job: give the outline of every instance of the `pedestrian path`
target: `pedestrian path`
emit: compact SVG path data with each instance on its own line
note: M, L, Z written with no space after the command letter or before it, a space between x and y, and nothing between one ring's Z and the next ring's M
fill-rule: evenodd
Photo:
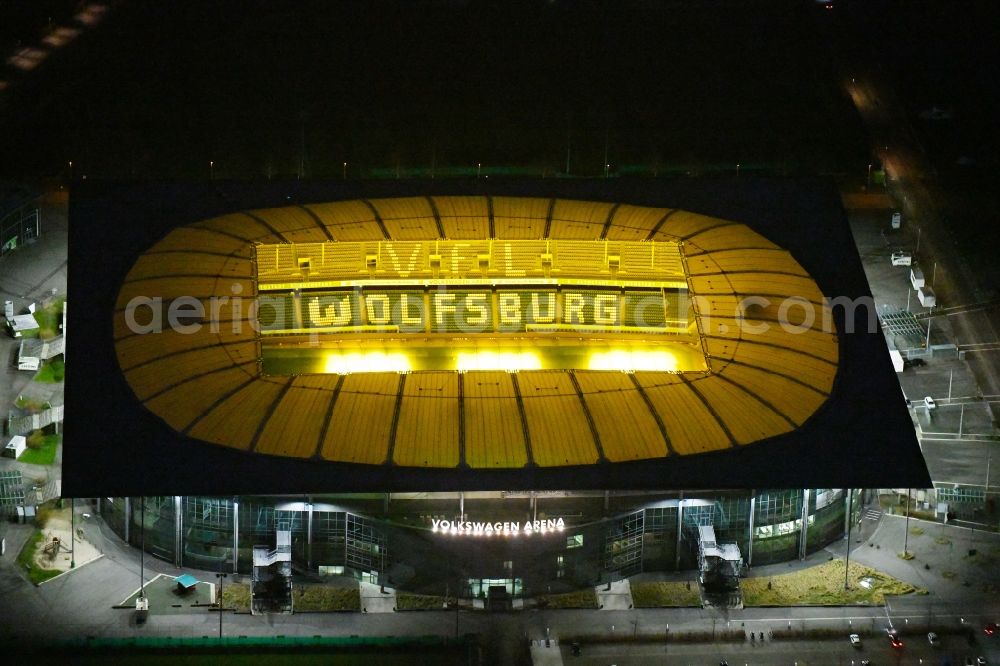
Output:
M594 588L597 595L600 610L627 610L632 608L633 604L629 579L622 579L624 580L615 581L608 585L601 585Z
M863 519L871 520L876 522L882 518L883 512L879 509L869 507L864 510Z
M396 591L392 588L385 587L362 581L360 584L360 596L364 612L369 613L390 613L396 610Z
M553 638L548 639L544 639L531 640L530 651L533 666L560 666L564 663L562 658L558 640Z

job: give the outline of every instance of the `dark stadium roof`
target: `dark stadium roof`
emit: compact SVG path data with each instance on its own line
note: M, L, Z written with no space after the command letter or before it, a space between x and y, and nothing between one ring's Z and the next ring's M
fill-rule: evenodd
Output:
M581 181L330 183L91 186L72 195L69 298L91 305L73 309L74 346L90 351L76 356L67 391L66 492L81 494L202 494L515 488L665 488L921 485L927 476L880 331L844 333L843 312L833 311L841 335L815 327L800 335L777 331L754 339L725 324L703 336L710 372L697 374L532 371L519 374L432 372L277 377L260 375L254 333L134 336L124 328L122 309L131 296L225 295L237 281L246 295L254 294L251 243L410 238L464 237L448 221L463 219L471 239L489 208L496 238L503 238L504 216L548 230L550 238L684 241L691 293L706 297L715 325L738 297L802 297L823 309L822 296L861 297L869 292L834 191L823 182L745 181ZM476 396L477 376L500 392ZM477 411L470 397L484 397L496 407ZM168 460L198 460L174 471Z

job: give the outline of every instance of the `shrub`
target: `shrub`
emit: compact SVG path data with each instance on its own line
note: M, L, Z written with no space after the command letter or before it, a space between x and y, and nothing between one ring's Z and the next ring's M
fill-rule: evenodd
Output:
M685 584L680 582L640 582L631 584L631 590L634 605L639 608L701 606L700 592L697 588L692 590L690 583Z
M30 433L26 439L26 444L28 448L35 449L40 449L46 441L43 432L40 430L35 430Z
M541 595L537 598L538 606L542 608L556 609L579 608L594 609L598 608L597 596L595 590L589 589L560 594Z
M445 598L441 596L406 593L397 593L396 606L398 610L442 610L445 606Z
M51 518L59 510L51 503L47 503L39 506L37 509L35 519L35 523L39 528L43 528L47 526Z
M360 593L357 588L345 588L322 585L303 585L295 588L294 607L296 611L339 611L343 610L354 611L361 610Z
M250 611L251 594L249 585L241 583L231 583L224 586L222 592L222 602L224 608L231 608L237 611Z

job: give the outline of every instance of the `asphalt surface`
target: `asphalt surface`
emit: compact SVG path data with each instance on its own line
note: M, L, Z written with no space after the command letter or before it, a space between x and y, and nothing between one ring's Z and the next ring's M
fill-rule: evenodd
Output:
M873 664L916 664L920 663L937 664L948 658L955 664L962 664L965 657L979 655L975 648L970 648L963 636L941 636L941 646L935 648L929 644L925 636L904 637L904 646L900 649L890 648L886 636L863 640L860 648L851 647L846 636L836 639L800 641L768 641L748 644L684 645L653 645L649 644L587 645L579 657L573 656L569 646L560 646L564 663L581 665L614 664L621 666L670 663L685 664L719 664L723 659L733 666L743 665L788 665L807 666L817 664L841 666L860 663L864 659L870 659Z
M1000 442L996 440L991 398L980 391L977 378L968 360L960 360L951 355L926 356L924 365L910 367L897 375L901 388L900 398L908 401L926 463L934 483L986 488L987 460L1000 460ZM918 304L911 286L908 267L891 266L890 257L893 248L906 243L910 235L905 232L898 237L887 236L889 210L853 210L848 214L852 229L877 308L908 309L918 314L927 311ZM946 342L953 333L950 321L942 322L935 320L932 326L931 344ZM907 341L898 336L887 335L890 345L902 350L910 348ZM937 406L933 411L925 410L923 400L925 396L933 397ZM990 488L996 487L996 477L990 464Z
M935 177L935 172L910 125L905 111L889 85L877 69L862 69L855 64L856 70L845 74L845 86L869 131L878 156L884 164L890 191L898 202L904 217L904 223L914 241L912 246L925 269L939 265L932 285L938 296L938 306L954 306L985 302L986 294L969 267L954 251L956 243L942 218L943 196ZM953 332L954 342L961 347L985 342L992 343L998 340L995 322L996 309L977 309L947 317ZM967 358L984 395L1000 396L1000 372L997 367L994 351L968 353ZM991 403L995 421L999 406Z

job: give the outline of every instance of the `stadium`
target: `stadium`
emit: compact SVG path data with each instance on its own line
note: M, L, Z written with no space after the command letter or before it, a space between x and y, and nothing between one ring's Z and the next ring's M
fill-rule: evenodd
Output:
M251 574L281 554L285 574L351 575L400 589L483 599L495 592L511 600L585 587L644 572L704 568L707 539L719 539L734 567L801 558L844 535L863 493L843 489L926 484L926 471L879 330L866 327L870 312L835 306L838 296L854 303L869 293L840 210L821 189L770 183L743 191L729 183L667 183L653 196L641 188L533 181L496 184L429 183L270 186L94 185L73 194L70 285L95 306L73 324L89 353L78 360L66 409L79 414L106 412L112 404L116 419L67 419L76 446L66 454L65 488L80 496L101 496L99 511L119 537L177 565Z
M118 295L114 325L118 360L128 383L144 406L178 431L204 441L255 453L371 465L450 468L512 468L594 464L692 455L747 445L799 428L829 396L837 369L837 336L821 291L789 253L743 225L683 211L558 199L494 197L427 197L352 201L236 213L180 227L147 250L128 273ZM191 323L162 327L147 335L141 324L154 324L153 307L165 308L186 322L180 298L189 299ZM779 321L790 299L798 299L795 324Z

